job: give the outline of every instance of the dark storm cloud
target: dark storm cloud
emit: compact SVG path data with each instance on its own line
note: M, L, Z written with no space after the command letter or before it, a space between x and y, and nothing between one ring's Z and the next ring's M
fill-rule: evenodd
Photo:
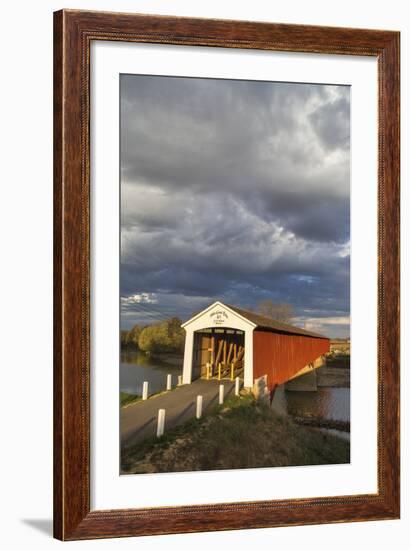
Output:
M141 293L151 293L157 297L155 307L158 314L180 310L180 315L189 314L214 299L223 299L239 305L253 305L264 297L293 303L303 318L302 311L315 311L316 318L349 316L349 89L345 87L141 76L122 76L121 81L121 220L122 233L121 293L124 298L135 296L123 309L124 323L130 325L142 307Z
M350 102L348 97L341 97L333 102L319 107L310 115L310 119L324 147L328 149L335 149L337 148L348 149L350 145Z

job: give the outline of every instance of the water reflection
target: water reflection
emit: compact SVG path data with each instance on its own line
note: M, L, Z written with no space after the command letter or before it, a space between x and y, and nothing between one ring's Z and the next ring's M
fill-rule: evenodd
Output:
M142 352L125 352L121 353L120 374L120 391L135 395L142 395L142 387L144 381L148 381L150 394L158 392L166 389L166 376L171 373L173 386L177 385L177 378L182 372L182 357L176 356L164 356L160 358L149 356Z
M314 392L286 391L283 385L277 388L273 399L272 406L277 412L283 415L293 417L319 417L323 419L334 420L338 420L346 422L350 422L350 388L331 388L333 387L319 388ZM320 428L328 433L334 433L346 439L350 439L350 433Z
M285 391L283 384L276 389L272 405L279 413L291 416L298 416L302 417L311 416L334 420L350 421L350 388L319 388L314 392Z

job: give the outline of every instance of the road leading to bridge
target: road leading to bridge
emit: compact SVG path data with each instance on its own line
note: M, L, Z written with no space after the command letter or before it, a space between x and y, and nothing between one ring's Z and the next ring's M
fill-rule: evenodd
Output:
M165 428L165 433L170 429L185 422L196 415L196 400L198 395L203 395L203 415L205 415L218 403L219 385L223 384L225 388L225 398L234 391L234 382L227 380L208 380L198 379L191 383L178 387L168 392L152 397L145 401L140 401L121 409L121 446L128 446L139 442L145 439L156 435L158 409L166 409Z

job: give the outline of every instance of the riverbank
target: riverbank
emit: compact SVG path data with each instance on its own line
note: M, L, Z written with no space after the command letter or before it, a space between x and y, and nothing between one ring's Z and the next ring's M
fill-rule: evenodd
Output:
M281 416L267 406L257 401L250 394L229 398L223 406L216 407L212 413L200 420L193 419L171 430L159 439L150 439L122 450L122 474L216 470L242 468L250 468L348 463L350 459L350 447L349 443L335 436L323 433L316 429L305 426L298 426L288 418Z
M125 408L137 402L143 402L142 396L128 393L124 392L120 392L120 404L121 408ZM179 390L177 389L183 386L175 386L168 390L162 390L148 395L148 399L152 399L172 391Z
M328 419L320 417L301 417L295 416L291 418L296 424L301 425L333 430L337 430L343 432L350 433L350 422L340 420Z
M327 367L331 367L350 368L350 354L348 353L333 353L326 356L326 365Z
M318 389L321 387L326 388L350 388L350 368L335 366L324 366L316 370L317 382Z
M120 404L121 408L124 407L128 406L138 401L142 400L141 396L128 393L124 392L120 392Z

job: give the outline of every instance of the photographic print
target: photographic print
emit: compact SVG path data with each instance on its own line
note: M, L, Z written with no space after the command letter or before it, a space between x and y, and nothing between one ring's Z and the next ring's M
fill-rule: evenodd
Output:
M338 464L350 463L350 87L341 85L121 74L120 79L120 182L121 204L120 317L120 474L132 474Z
M400 518L400 316L400 33L394 31L69 10L54 13L54 341L54 423L54 536L62 541L161 534L393 519Z

